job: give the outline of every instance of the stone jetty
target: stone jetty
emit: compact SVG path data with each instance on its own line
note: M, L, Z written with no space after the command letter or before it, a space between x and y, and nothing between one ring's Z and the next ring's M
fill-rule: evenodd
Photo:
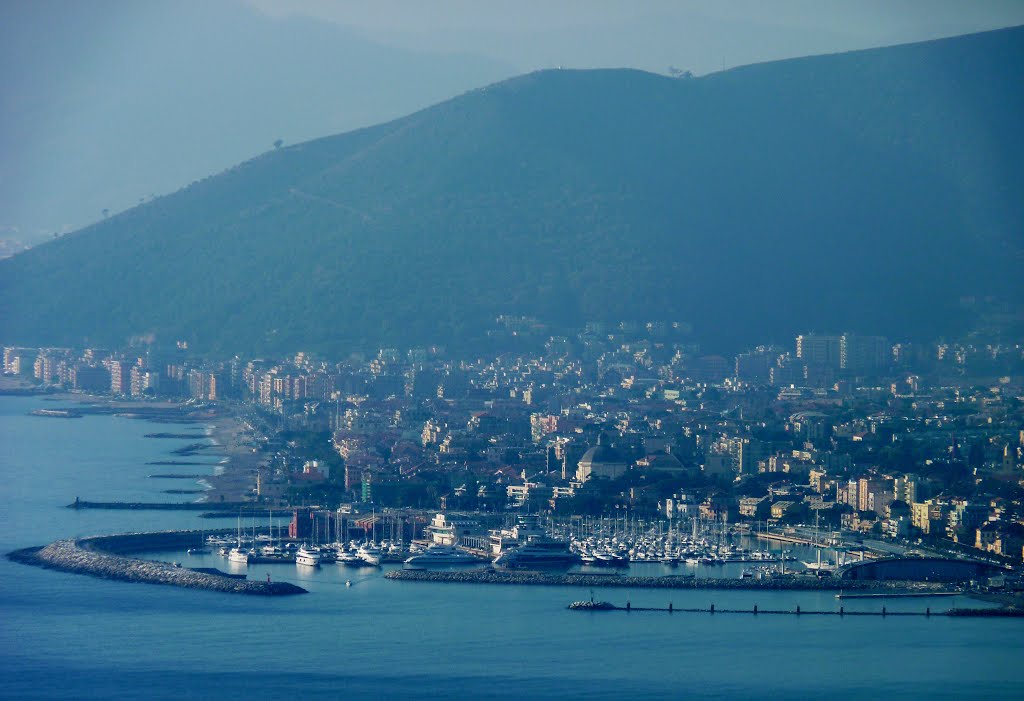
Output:
M130 534L114 536L61 540L42 547L23 549L8 553L7 557L15 562L113 580L167 585L227 593L267 596L281 596L306 593L305 589L285 582L250 581L182 568L169 563L149 561L128 557L123 554L132 550L165 549L196 535L191 532L169 532L164 533Z
M416 570L395 570L384 576L391 580L455 583L567 586L667 589L794 590L818 591L883 590L907 591L908 582L851 581L803 576L782 576L762 579L748 578L741 579L697 578L690 576L673 576L651 577L523 571L504 571L484 569L463 571ZM931 585L914 584L914 589L924 589Z
M250 502L158 502L154 503L144 502L96 502L81 500L77 496L75 501L66 506L70 509L127 510L155 510L214 511L229 512L233 518L242 510L244 516L251 516L255 506ZM189 477L200 478L204 475L194 475Z

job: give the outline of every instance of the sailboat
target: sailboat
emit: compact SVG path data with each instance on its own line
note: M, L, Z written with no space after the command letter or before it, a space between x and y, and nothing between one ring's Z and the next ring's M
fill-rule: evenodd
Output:
M237 531L237 542L236 547L231 548L228 553L228 561L232 563L248 565L253 558L254 552L248 548L243 548L241 534L241 510L239 513Z
M815 532L814 542L817 557L815 562L802 562L806 569L813 572L818 576L826 576L834 574L838 567L838 562L834 564L828 561L822 563L821 556L821 548L818 542L819 530L818 532L819 514L816 513Z
M284 550L274 539L274 523L272 509L270 512L270 540L268 544L264 545L260 548L260 557L274 561L283 561L286 557Z
M193 555L208 554L210 551L206 544L205 532L201 529L199 541L200 545L188 548L187 553Z

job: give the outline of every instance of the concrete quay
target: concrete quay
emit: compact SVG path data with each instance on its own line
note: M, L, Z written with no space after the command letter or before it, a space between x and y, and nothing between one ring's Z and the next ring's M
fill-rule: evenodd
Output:
M116 535L57 541L46 546L19 550L7 554L8 559L19 563L112 580L166 585L226 593L266 596L281 596L306 593L306 589L284 582L250 581L177 567L168 563L150 561L126 557L125 553L135 551L174 549L195 541L198 534L194 532L166 532Z
M604 587L663 589L727 589L742 590L867 591L907 591L910 587L904 582L849 581L799 576L785 576L762 579L719 579L676 576L650 577L562 573L529 571L504 571L483 569L463 571L416 570L395 570L384 576L389 579L403 581L419 581L451 583ZM918 584L912 587L916 590L929 588Z

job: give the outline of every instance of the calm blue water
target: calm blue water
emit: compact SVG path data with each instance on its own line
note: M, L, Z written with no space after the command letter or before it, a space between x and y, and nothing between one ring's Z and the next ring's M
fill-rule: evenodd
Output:
M744 616L649 613L576 614L563 608L571 600L590 597L587 589L552 587L497 587L391 582L378 571L327 566L309 572L289 565L253 566L251 575L300 582L310 595L268 600L105 581L22 566L1 560L0 571L0 697L14 699L295 698L318 692L325 698L684 698L743 699L758 696L784 699L857 698L1021 698L1024 694L1024 623L1017 621ZM62 508L77 496L92 500L181 498L160 491L185 486L186 482L148 479L148 473L194 469L144 465L148 461L166 459L179 442L143 438L155 424L109 417L62 420L26 416L41 400L0 397L0 546L5 551L73 535L204 525L193 514L75 511ZM829 594L595 590L596 597L635 605L692 606L828 609L838 606ZM936 609L949 602L888 602L889 610ZM879 604L845 601L846 608L876 608ZM210 555L209 563L224 567L224 561Z

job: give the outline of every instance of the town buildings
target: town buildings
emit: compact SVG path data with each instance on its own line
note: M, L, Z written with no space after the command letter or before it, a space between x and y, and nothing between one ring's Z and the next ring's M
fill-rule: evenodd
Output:
M460 357L441 348L385 349L339 361L304 352L280 359L199 359L180 346L161 355L148 349L85 350L5 347L4 372L45 386L139 398L154 396L205 402L234 401L265 423L268 433L287 431L323 436L317 456L285 443L274 450L268 481L291 483L294 489L333 487L339 498L391 506L593 514L625 512L688 518L693 515L784 524L815 520L884 537L932 538L1019 558L1024 471L1024 344L890 343L881 336L800 334L791 347L759 346L730 358L703 352L682 324L592 324L577 334L551 335L537 321L502 317L501 334L514 328L520 347L534 337L534 350L492 357Z

